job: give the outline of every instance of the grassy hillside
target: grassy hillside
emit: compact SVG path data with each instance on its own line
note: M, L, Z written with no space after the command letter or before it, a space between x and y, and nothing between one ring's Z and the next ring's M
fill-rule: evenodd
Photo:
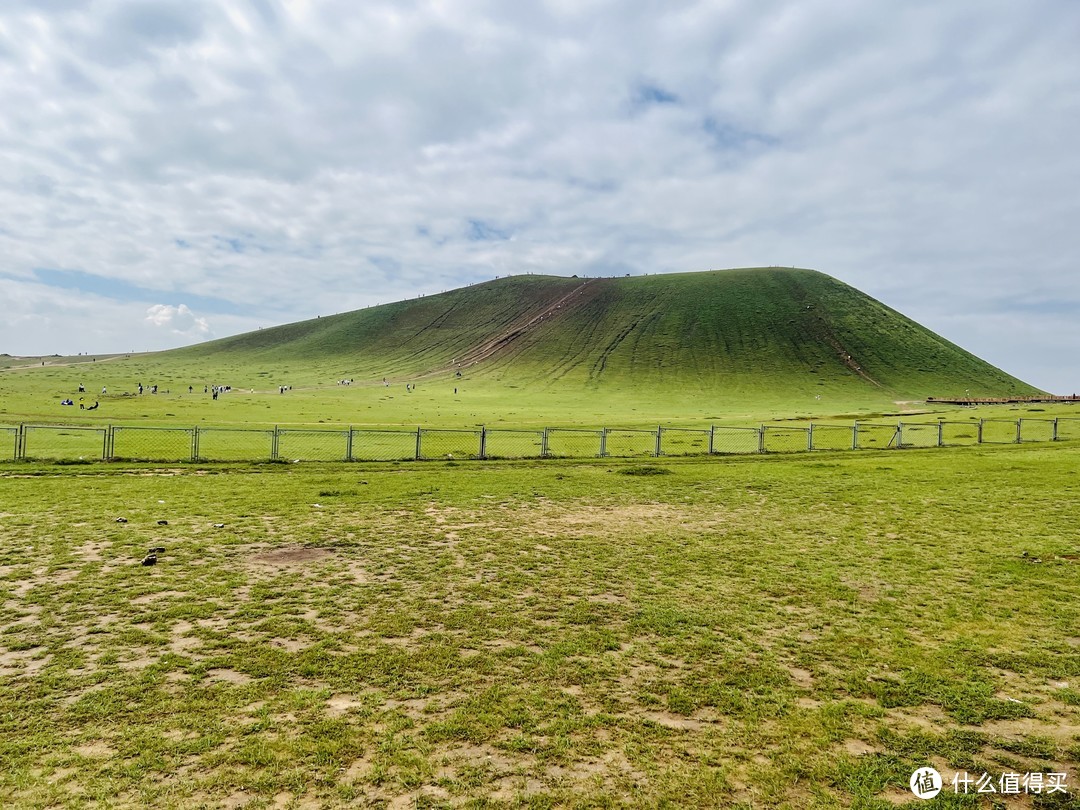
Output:
M928 396L1032 394L1035 390L853 288L823 274L808 270L766 268L604 279L521 276L502 279L431 296L275 327L173 351L64 366L64 358L46 358L47 365L11 369L0 382L0 419L53 418L52 400L84 383L92 394L107 386L106 410L91 415L66 410L64 418L118 419L139 418L244 422L409 424L542 423L644 424L677 420L753 420L790 416L885 413ZM225 383L237 389L226 405L204 402L203 386ZM124 398L141 383L156 384L173 399ZM334 383L345 377L357 381L348 390ZM277 395L281 385L295 388L287 397ZM405 382L417 383L417 391L405 392Z
M871 389L915 397L951 392L1016 393L1033 389L851 287L816 271L768 268L591 280L530 276L503 279L434 296L264 330L185 349L173 354L212 361L241 357L260 362L309 361L349 367L360 377L403 376L461 371L475 378L535 385L637 390L657 386L752 395L778 385L809 394L816 387Z

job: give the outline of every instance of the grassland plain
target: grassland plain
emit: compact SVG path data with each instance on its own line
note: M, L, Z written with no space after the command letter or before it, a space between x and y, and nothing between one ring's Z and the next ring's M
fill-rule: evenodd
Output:
M839 390L833 395L803 395L780 384L760 401L739 398L719 384L712 392L693 392L677 386L600 393L585 386L564 383L550 388L521 386L488 379L419 380L413 391L405 392L406 379L394 379L388 388L379 381L341 386L331 374L308 371L308 377L283 395L267 379L283 385L297 379L287 372L263 379L258 364L241 363L210 378L198 364L164 355L123 356L95 363L82 358L49 358L54 365L28 365L0 372L0 424L136 424L172 426L221 425L342 426L516 427L573 426L610 427L705 426L709 424L750 425L781 419L831 419L838 421L885 418L957 419L1080 416L1080 406L1039 404L972 408L934 404L869 387ZM234 389L215 401L203 386L231 384ZM77 407L100 402L100 408L88 412ZM61 400L71 398L76 406L60 406ZM138 382L143 382L147 393L137 394ZM148 393L153 384L160 386L157 395Z
M1080 447L1064 444L717 460L453 463L207 466L7 465L0 478L0 803L16 807L153 806L157 807L474 806L887 807L912 800L905 785L915 767L930 763L943 773L1067 772L1072 791L1080 778L1080 536ZM1009 806L1076 807L1074 795L1030 796ZM990 806L989 800L945 794L935 806ZM147 547L165 547L154 568L137 564Z

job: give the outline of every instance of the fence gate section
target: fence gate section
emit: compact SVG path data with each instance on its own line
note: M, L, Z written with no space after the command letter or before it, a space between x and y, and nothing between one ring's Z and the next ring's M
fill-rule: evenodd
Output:
M762 427L762 451L774 453L781 452L803 452L810 449L810 429L794 427L766 425Z
M1018 443L1020 439L1020 422L1016 420L984 419L980 421L980 430L979 443L1002 444Z
M111 430L110 450L109 457L118 460L134 460L172 462L189 461L196 458L194 437L196 428L176 428L137 426L113 426Z
M0 460L14 460L20 456L20 430L16 427L0 427Z
M705 455L713 452L713 442L714 434L713 430L659 427L659 441L660 455L669 456Z
M762 452L762 440L763 432L761 428L734 427L720 427L714 426L711 431L711 453L716 454L748 454Z
M19 457L27 459L58 460L103 460L108 458L108 442L109 432L108 427L23 425L20 432Z
M237 428L197 428L195 436L195 459L202 461L263 461L276 459L276 443L277 432L272 430Z
M417 458L426 460L437 459L473 459L480 458L482 454L481 441L483 431L476 430L427 429L422 427L418 433Z
M549 428L545 431L546 439L545 456L552 457L576 457L580 458L601 456L603 452L603 430Z
M485 431L484 452L485 458L504 459L529 458L540 458L544 453L544 431L505 429L489 429Z
M958 421L943 421L939 423L941 431L941 446L956 446L973 445L979 443L979 426L977 421L962 422Z
M815 424L810 426L810 450L848 450L855 449L855 429L851 426L819 424Z
M855 428L856 432L856 443L857 449L879 449L896 448L900 446L899 426L890 424L856 422Z

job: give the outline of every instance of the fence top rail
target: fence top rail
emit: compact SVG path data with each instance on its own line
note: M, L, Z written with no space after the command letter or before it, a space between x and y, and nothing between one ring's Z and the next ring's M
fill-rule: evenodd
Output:
M275 428L240 428L218 427L198 427L199 432L220 432L243 433L249 433L272 434L275 432Z
M1028 417L1022 417L1017 421L1024 422L1033 422L1052 423L1058 420L1055 419L1043 417L1034 418Z
M22 429L39 429L62 430L80 430L102 432L108 432L109 426L76 425L35 424L34 424L25 424Z
M333 436L347 435L350 431L346 428L336 430L332 429L302 428L280 428L276 430L279 434L292 433L335 435Z
M418 428L423 433L454 433L480 435L482 429L443 428Z
M418 429L420 428L412 429L371 428L361 427L353 427L349 429L352 433L357 434L373 433L380 434L389 434L415 437Z
M705 433L710 433L710 428L694 428L672 427L668 427L660 426L660 430L664 432L682 432Z
M748 431L757 432L761 429L757 427L731 426L713 426L713 429L719 431L723 430L726 431Z
M135 430L150 431L169 431L192 432L197 428L193 427L168 427L164 426L160 427L145 425L120 425L111 427L115 431Z
M600 429L566 428L547 428L546 430L550 432L567 433L578 433L598 436L604 431Z
M853 429L853 425L843 425L823 423L813 423L812 426L815 431L819 430L828 429L850 431Z
M988 423L1000 423L1009 424L1015 426L1021 419L1012 419L990 418L979 420Z
M856 420L853 424L859 427L869 427L871 428L876 427L896 429L901 422L893 423L883 423L860 421Z
M616 428L606 428L604 429L608 434L617 433L624 433L645 434L655 436L657 430L653 429Z
M535 435L542 435L544 431L541 429L536 429L532 430L528 429L506 428L486 428L486 432L489 434L496 433L509 433Z
M762 427L768 430L790 431L797 432L807 432L811 429L807 427L784 426L776 425L763 425Z

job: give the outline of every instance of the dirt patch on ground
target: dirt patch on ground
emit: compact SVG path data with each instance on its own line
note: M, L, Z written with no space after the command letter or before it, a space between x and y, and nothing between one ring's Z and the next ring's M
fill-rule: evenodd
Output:
M547 538L565 536L574 537L607 536L641 532L642 526L661 525L668 529L677 528L693 532L718 529L729 522L730 512L722 507L692 508L660 503L643 503L612 506L582 506L567 508L563 504L557 509L547 506L527 506L521 508L520 525L529 526L533 536Z
M813 684L813 677L812 673L804 669L796 667L788 667L788 671L795 684L801 688L808 689L812 688Z
M254 554L247 558L249 562L256 565L280 567L303 566L320 562L332 558L335 553L328 548L296 546L277 549Z
M207 672L208 678L213 681L229 683L235 685L244 685L249 684L252 680L251 676L229 669L212 669Z

